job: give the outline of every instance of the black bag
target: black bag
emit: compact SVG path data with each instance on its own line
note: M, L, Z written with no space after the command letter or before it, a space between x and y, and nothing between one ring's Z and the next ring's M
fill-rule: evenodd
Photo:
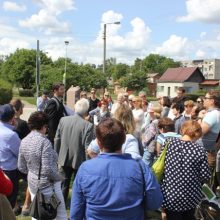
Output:
M30 215L35 218L41 220L51 220L56 218L57 214L57 208L59 204L60 203L54 204L51 202L51 198L47 203L45 200L44 196L39 189L38 189L36 194L31 205L30 210Z
M35 196L30 207L30 216L31 216L36 219L43 220L51 220L56 218L57 214L57 209L60 203L60 202L55 193L54 190L52 195L48 201L46 201L44 196L42 192L40 191L39 187L39 183L40 179L42 162L41 162L43 145L41 148L41 154L39 171L38 176L38 188Z

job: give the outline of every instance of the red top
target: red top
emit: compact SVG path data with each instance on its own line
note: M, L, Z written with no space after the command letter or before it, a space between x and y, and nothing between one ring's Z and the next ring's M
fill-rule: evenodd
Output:
M0 168L0 193L5 195L8 196L12 193L13 187L13 185L11 181L8 177L6 177L4 173Z

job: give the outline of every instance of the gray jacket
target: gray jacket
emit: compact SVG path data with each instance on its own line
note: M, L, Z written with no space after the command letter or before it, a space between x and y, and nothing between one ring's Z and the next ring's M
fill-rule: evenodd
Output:
M56 134L54 142L54 147L58 154L58 162L60 166L64 166L71 167L74 169L78 169L82 162L86 160L85 150L89 145L92 140L93 136L93 124L83 119L79 114L74 114L76 115L64 117L60 120Z

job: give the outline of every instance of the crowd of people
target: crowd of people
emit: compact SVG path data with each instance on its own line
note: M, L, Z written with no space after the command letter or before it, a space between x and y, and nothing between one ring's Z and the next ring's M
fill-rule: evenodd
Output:
M18 99L14 99L9 103L0 106L0 194L3 198L8 197L3 201L10 205L7 210L8 215L7 220L14 219L14 214L28 215L31 202L36 194L39 187L47 199L54 193L60 202L57 211L57 220L63 220L68 219L66 208L70 207L70 220L97 219L128 219L139 220L144 219L147 210L160 210L162 220L193 220L196 207L202 200L202 185L207 182L213 188L220 184L220 152L218 148L220 125L220 92L211 90L207 92L204 97L198 97L196 101L190 100L185 94L185 90L182 86L177 89L177 97L171 98L166 96L158 98L158 102L148 102L145 91L141 91L137 96L126 93L119 93L114 103L108 91L104 92L103 97L97 98L96 89L91 89L90 95L82 91L79 99L75 104L74 111L69 111L62 101L65 91L63 83L52 85L53 97L49 98L46 90L37 101L37 111L31 114L27 122L20 118L23 112L23 103ZM151 169L154 163L160 155L166 145L167 147L163 179L159 184ZM17 201L17 196L19 192L19 178L27 182L26 193L22 211ZM40 181L38 178L39 169L41 169ZM69 188L72 188L72 195L69 195ZM71 202L67 199L71 196ZM74 180L72 187L71 180ZM213 175L215 180L213 185Z

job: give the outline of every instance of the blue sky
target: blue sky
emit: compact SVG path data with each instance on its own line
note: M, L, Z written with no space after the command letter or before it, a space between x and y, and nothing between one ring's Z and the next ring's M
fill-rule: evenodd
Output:
M65 48L64 41L67 40L71 43L67 47L67 54L74 62L93 63L98 64L102 63L103 47L103 24L110 22L120 21L121 25L107 25L107 58L114 57L120 62L131 64L138 57L142 58L151 53L155 53L179 60L210 58L220 58L220 0L169 0L165 1L161 0L110 0L26 0L8 1L0 0L0 55L6 55L12 53L18 48L36 48L36 40L40 39L40 48L55 60L59 57L65 56Z

